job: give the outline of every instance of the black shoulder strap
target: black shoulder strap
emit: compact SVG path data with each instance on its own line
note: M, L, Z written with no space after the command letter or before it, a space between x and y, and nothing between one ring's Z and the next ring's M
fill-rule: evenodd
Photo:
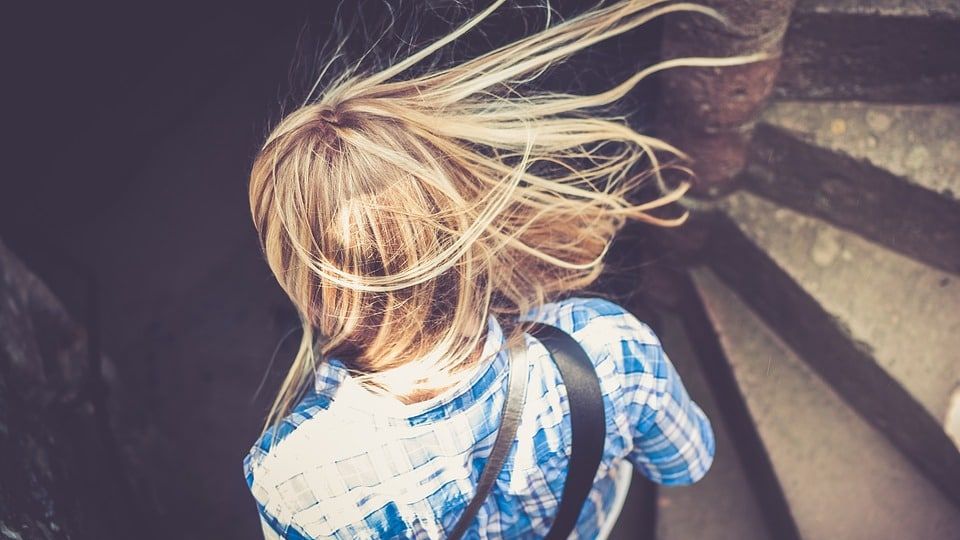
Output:
M530 333L548 349L557 364L567 392L570 414L572 448L560 505L554 522L547 536L547 540L566 540L575 526L590 491L601 460L606 436L605 417L600 384L593 365L583 348L570 336L560 329L551 325L536 322L531 324ZM508 390L501 415L501 422L490 454L479 479L475 494L448 537L452 540L459 540L464 534L487 497L496 478L499 474L515 437L525 399L527 367L525 346L510 352L510 368Z
M501 413L501 421L491 450L480 476L473 499L469 503L447 539L457 540L462 537L480 509L500 472L514 440L525 400L528 366L527 354L525 343L511 350L508 356L509 361L508 388Z
M570 413L572 448L560 505L554 522L547 536L547 540L566 540L574 528L593 484L602 456L606 437L605 416L600 383L594 367L587 354L574 338L555 326L537 322L531 326L531 333L552 353L567 391Z

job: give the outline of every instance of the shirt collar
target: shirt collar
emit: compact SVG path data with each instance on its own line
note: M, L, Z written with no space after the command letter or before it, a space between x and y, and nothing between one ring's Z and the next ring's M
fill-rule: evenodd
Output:
M341 360L334 357L316 367L314 391L332 398L330 408L345 412L361 412L365 414L405 420L410 423L418 423L446 417L458 410L466 408L486 395L491 386L506 375L507 351L503 349L505 338L502 328L492 313L488 318L486 340L482 349L481 360L471 371L464 375L464 380L431 399L410 404L406 404L396 398L371 392L354 380Z

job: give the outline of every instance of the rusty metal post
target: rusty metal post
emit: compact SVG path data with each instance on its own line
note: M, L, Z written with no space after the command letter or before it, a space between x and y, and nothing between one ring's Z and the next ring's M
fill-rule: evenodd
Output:
M771 59L740 66L717 68L680 68L669 70L664 74L661 98L662 105L657 121L659 133L666 140L688 153L694 159L693 168L697 175L694 193L702 197L715 197L732 189L732 180L743 170L753 122L771 94L779 67L779 54L795 0L702 0L703 4L714 8L729 19L731 26L725 27L717 21L701 14L687 13L672 15L666 20L662 49L664 59L690 56L717 57L765 52L773 54Z

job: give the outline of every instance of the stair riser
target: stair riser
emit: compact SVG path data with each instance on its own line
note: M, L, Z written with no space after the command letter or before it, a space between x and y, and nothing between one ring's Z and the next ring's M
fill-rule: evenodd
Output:
M848 100L912 102L942 102L960 99L960 67L954 54L960 49L960 21L948 19L841 14L824 14L795 12L786 36L783 60L775 95L795 99Z
M729 218L718 215L713 227L715 235L708 244L710 267L726 282L777 332L787 345L795 351L863 417L885 435L956 504L960 506L960 485L950 480L960 478L960 454L937 420L895 380L876 363L867 347L853 338L848 330L747 238Z
M865 237L903 254L949 272L960 273L960 206L954 198L928 190L865 162L812 145L776 127L760 123L755 134L748 166L744 178L749 189L783 205L824 219L841 227L855 231Z

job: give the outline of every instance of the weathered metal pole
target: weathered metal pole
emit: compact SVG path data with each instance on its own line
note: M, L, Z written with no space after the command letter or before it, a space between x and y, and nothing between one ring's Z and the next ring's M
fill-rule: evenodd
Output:
M662 104L657 121L659 132L663 138L691 155L697 175L694 193L702 197L713 197L731 190L733 180L743 169L753 123L771 94L779 67L779 54L795 0L702 0L702 4L712 7L727 17L731 24L728 28L705 15L683 13L670 16L665 25L662 49L664 59L690 56L715 57L750 54L760 52L771 53L772 58L746 65L720 68L681 68L669 70L663 75Z

